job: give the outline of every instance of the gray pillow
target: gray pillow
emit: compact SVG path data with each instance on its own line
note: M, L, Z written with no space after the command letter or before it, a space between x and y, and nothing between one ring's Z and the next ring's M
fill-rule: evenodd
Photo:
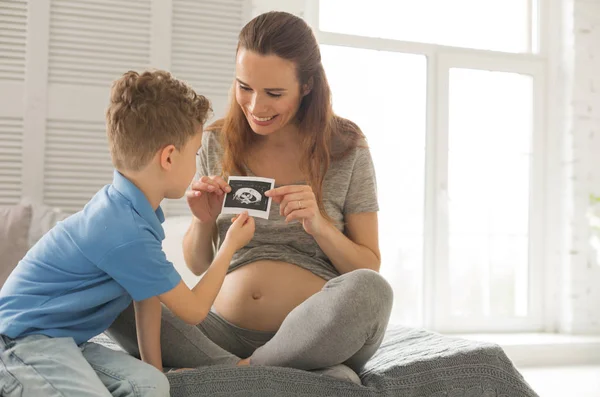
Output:
M28 205L17 205L10 207L0 207L0 287L3 285L6 279L18 263L27 253L29 246L28 242L29 232L32 216L32 208Z
M51 207L24 197L19 204L24 205L30 205L32 209L32 217L28 240L29 247L32 247L41 237L55 226L58 222L67 218L69 215L58 208Z

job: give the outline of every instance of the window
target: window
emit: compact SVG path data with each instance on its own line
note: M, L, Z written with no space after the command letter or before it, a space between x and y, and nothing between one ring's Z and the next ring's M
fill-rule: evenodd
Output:
M431 327L443 331L534 331L542 328L542 278L540 274L544 251L543 217L544 203L542 192L544 180L542 114L545 59L536 53L539 28L536 21L541 7L534 1L429 0L420 2L373 0L369 2L320 0L315 15L309 14L321 45L323 62L332 88L334 111L356 122L366 134L376 167L380 205L380 242L383 260L382 272L395 288L395 302L391 321L407 325Z
M532 26L535 22L532 11L536 9L535 2L523 0L378 0L364 1L360 0L320 0L319 26L321 31L443 45L510 52L528 52L536 47L532 33Z
M440 171L438 176L447 188L441 192L446 227L441 235L447 244L444 250L445 256L438 259L437 268L444 276L439 279L439 313L437 319L445 329L470 330L484 329L490 331L502 329L513 330L541 327L541 311L539 274L542 255L538 243L541 238L539 212L544 206L540 196L543 173L539 171L542 152L541 136L536 128L536 98L541 98L541 81L536 81L535 76L542 76L542 70L537 65L513 60L503 67L492 59L447 56L440 58L440 66L447 71L438 81L447 100L447 118L440 116L447 142L446 172Z
M420 55L323 45L321 49L324 64L330 67L340 67L328 72L328 79L332 89L335 111L341 116L356 122L366 134L377 173L379 203L382 216L378 219L381 228L380 243L383 257L395 266L385 266L386 277L395 287L395 300L401 302L412 302L412 305L395 305L394 318L403 323L417 324L422 321L422 309L420 299L414 299L422 294L423 231L426 127L426 79L427 67L426 58Z

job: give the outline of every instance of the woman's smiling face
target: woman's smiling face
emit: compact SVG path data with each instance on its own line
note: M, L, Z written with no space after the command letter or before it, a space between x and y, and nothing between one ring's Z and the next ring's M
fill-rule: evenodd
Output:
M243 48L239 49L236 60L236 85L235 90L236 100L243 111L250 126L255 133L266 136L278 131L290 123L295 117L302 99L299 82L297 78L296 65L292 62L274 55L261 55Z

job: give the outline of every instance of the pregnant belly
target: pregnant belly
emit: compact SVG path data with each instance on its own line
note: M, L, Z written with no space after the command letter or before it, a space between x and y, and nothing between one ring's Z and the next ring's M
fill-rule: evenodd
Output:
M274 261L258 261L239 268L226 276L224 283L214 304L216 312L226 320L242 328L264 331L276 331L290 311L321 289L327 281L300 267L289 263Z

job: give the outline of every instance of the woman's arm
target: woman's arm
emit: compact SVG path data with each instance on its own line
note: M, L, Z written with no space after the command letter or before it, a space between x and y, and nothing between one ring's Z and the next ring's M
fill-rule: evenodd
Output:
M342 274L358 269L363 268L379 271L381 260L378 239L378 220L376 211L375 212L362 213L346 215L346 236L331 224L326 221L319 234L312 235L323 251L328 257L339 272Z
M190 270L196 275L200 275L204 273L210 265L214 258L216 250L217 236L217 231L216 220L220 212L225 194L231 191L231 187L219 176L211 177L203 176L197 181L191 184L191 190L186 193L188 204L193 215L192 222L183 240L183 249L185 262Z
M346 235L337 229L321 215L315 196L310 186L306 185L289 185L276 188L265 192L268 197L272 197L274 201L280 204L280 214L286 217L286 222L301 221L306 232L313 236L318 244L331 261L338 271L342 274L361 268L365 268L378 271L380 266L380 255L378 241L378 225L376 212L368 212L345 215Z
M155 296L141 301L134 301L135 316L137 332L137 336L141 359L145 362L154 366L162 372L163 370L160 341L161 321L161 306L159 298Z

